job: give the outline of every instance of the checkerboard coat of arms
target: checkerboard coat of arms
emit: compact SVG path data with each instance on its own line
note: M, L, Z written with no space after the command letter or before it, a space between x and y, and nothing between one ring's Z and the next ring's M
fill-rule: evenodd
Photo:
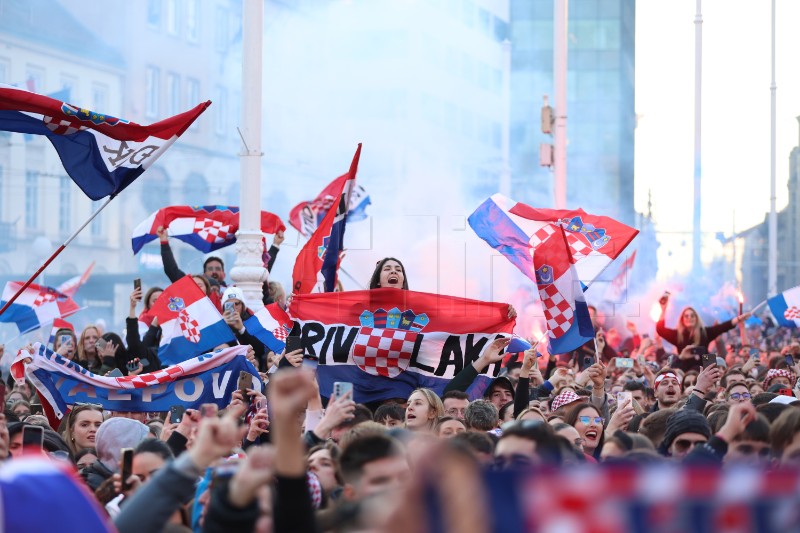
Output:
M387 311L379 307L374 313L366 310L359 317L361 326L354 343L353 360L360 369L372 375L394 378L407 369L412 357L414 347L422 330L430 322L426 314L416 314L411 310L400 311L397 307Z

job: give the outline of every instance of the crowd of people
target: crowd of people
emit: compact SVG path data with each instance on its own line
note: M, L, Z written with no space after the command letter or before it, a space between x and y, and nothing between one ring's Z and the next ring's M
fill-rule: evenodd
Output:
M704 326L694 308L682 310L675 330L667 327L663 316L650 332L641 332L631 323L620 329L590 308L596 339L568 354L538 354L536 345L521 354L504 353L510 339L497 338L440 393L420 387L405 400L366 405L353 402L352 393L323 399L312 369L302 366L302 349L275 355L241 325L249 315L241 289L227 285L222 259L210 258L193 278L219 308L240 344L251 346L247 356L262 376L267 392L234 392L227 407L215 415L188 408L179 420L169 420L167 413L109 412L94 404L75 404L57 427L50 426L31 383L9 380L0 432L0 457L11 461L23 454L22 430L31 425L44 427L44 451L56 460L72 463L119 531L280 531L421 530L420 519L411 512L433 471L441 488L464 494L460 467L500 470L606 463L640 465L675 463L727 466L743 464L765 468L800 465L799 343L783 331L768 344L736 344L732 329L750 315L744 314L718 325ZM89 325L78 334L67 328L57 332L52 350L96 373L140 374L158 369L159 322L146 314L161 293L161 288L134 289L124 336ZM397 258L379 260L368 287L409 289L405 269ZM479 374L499 361L504 368L477 400L466 393ZM164 231L160 236L166 274L172 282L182 277ZM451 515L448 530L477 530L468 505L460 505L463 512ZM264 302L287 306L286 293L277 282L264 287ZM131 476L121 480L121 452L125 448L134 448ZM277 238L265 261L271 269L283 236ZM140 331L139 321L148 321L146 331Z

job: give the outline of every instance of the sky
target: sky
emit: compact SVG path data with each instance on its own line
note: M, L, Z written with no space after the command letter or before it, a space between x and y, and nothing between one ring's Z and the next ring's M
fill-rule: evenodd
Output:
M716 0L702 2L702 48L703 58L701 162L702 168L702 229L704 233L703 262L724 251L715 238L716 231L731 235L734 223L738 232L762 222L770 206L770 160L771 2L764 0ZM659 280L688 271L691 265L694 140L695 0L673 0L666 2L643 0L636 2L636 112L639 117L636 135L635 170L635 204L637 211L646 212L648 191L652 192L654 214L661 244L659 251ZM800 32L796 31L800 13L800 1L776 0L776 40L777 130L776 159L777 210L787 206L788 155L798 142L800 128L795 117L800 115L800 73L793 56L800 47Z

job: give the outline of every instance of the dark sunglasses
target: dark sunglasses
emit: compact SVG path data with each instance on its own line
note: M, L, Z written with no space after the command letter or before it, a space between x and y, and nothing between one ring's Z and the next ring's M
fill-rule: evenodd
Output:
M698 444L704 444L707 440L698 440L678 439L674 441L675 448L680 452L684 452L688 450Z

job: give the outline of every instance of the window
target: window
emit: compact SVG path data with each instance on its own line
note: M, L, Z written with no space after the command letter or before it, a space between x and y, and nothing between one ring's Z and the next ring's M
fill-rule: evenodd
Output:
M167 101L167 105L166 116L172 116L181 112L180 83L179 75L172 73L168 73L166 81Z
M178 0L165 0L165 20L167 33L171 35L179 35L180 26L178 14Z
M28 229L38 229L39 181L39 173L35 171L27 171L25 183L25 223Z
M186 37L188 42L196 43L199 39L199 9L198 0L186 0L185 5Z
M97 112L102 113L107 113L109 104L108 101L108 88L105 84L94 83L92 86L92 109Z
M68 233L71 229L71 190L72 180L67 176L60 176L59 193L59 230L63 233Z
M200 102L200 85L198 80L191 78L187 78L186 83L186 90L187 100L186 107L190 108L196 105ZM201 121L199 120L195 120L189 129L192 130L197 130Z
M218 51L223 52L227 50L229 44L228 12L223 6L217 6L216 10L215 25L216 30L215 33L215 46Z
M161 24L161 8L162 10L161 1L163 0L148 0L147 11L147 22L148 26L154 29L159 29Z
M227 90L223 87L218 86L215 90L215 99L214 103L216 108L214 124L214 130L217 135L225 136L227 128L228 103L227 102Z
M149 117L156 117L159 113L159 79L160 73L157 67L148 66L146 70L146 92L145 115Z
M91 226L91 236L96 237L102 236L103 232L103 223L102 219L103 215L101 211L92 221ZM96 201L92 201L91 208L93 214L102 204L104 200L100 200Z

